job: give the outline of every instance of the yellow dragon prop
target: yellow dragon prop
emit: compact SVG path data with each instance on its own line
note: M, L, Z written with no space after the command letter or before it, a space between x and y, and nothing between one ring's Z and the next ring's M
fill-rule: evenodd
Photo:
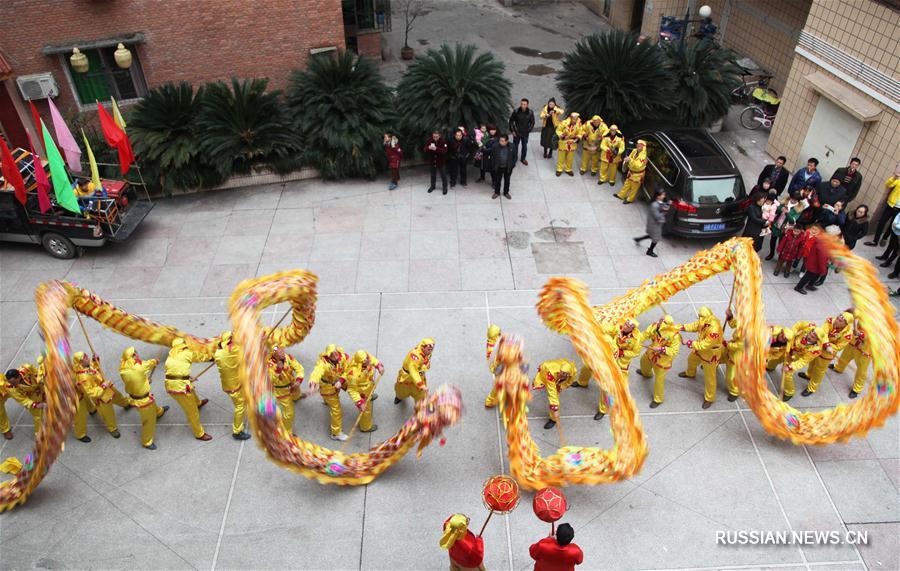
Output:
M769 341L761 297L761 267L750 239L735 238L699 253L672 271L655 277L604 306L589 307L586 286L570 278L553 278L542 288L536 310L547 327L570 337L574 347L610 400L610 428L616 445L611 450L566 446L544 459L530 434L525 411L530 394L520 339L505 336L496 350L498 399L507 434L511 473L525 489L539 489L551 486L604 483L629 478L638 472L648 451L637 408L601 327L633 318L695 284L730 269L734 274L734 299L737 333L745 345L736 369L736 381L745 400L768 433L796 444L827 444L866 434L870 428L881 426L900 406L896 384L900 376L900 344L893 308L873 266L830 237L825 242L833 261L842 268L849 285L858 320L871 339L874 376L873 388L854 403L819 412L801 412L789 406L767 388L765 362Z
M415 413L392 438L374 447L367 453L345 455L287 434L283 430L266 367L268 343L287 346L303 341L315 322L316 278L313 274L297 270L241 282L231 297L230 303L235 339L241 344L245 357L242 365L243 385L249 417L259 442L271 460L282 466L324 483L355 485L368 483L397 462L418 442L418 453L445 429L459 421L462 406L459 389L442 385L416 406ZM169 347L175 338L183 338L191 349L203 354L212 355L220 338L200 338L127 312L68 282L52 281L38 286L35 295L40 329L46 344L46 408L41 428L36 436L34 449L26 458L14 479L0 483L0 513L23 503L39 484L63 449L66 436L73 421L78 400L71 364L72 351L68 339L68 309L72 309L127 337ZM265 307L289 301L292 308L292 323L267 335L259 322L259 314Z

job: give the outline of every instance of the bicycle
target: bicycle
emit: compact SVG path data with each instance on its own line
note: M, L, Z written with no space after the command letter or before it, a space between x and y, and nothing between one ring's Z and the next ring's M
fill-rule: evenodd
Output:
M745 129L754 130L761 126L771 129L780 103L780 99L769 94L764 87L758 87L752 92L751 97L758 102L748 106L742 110L740 117L741 124Z
M734 103L746 104L750 103L751 96L756 89L763 88L771 97L778 98L778 92L767 85L773 76L765 73L756 72L742 68L743 72L741 74L742 83L731 92L731 98ZM756 81L747 81L752 77L756 77Z

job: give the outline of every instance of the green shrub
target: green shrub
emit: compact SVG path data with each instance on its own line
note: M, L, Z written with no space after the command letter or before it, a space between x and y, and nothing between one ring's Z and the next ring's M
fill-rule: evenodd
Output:
M706 127L727 114L731 104L731 91L741 83L740 76L741 69L734 63L735 55L732 51L707 38L691 44L672 41L665 49L665 54L668 60L668 68L676 80L676 98L678 102L675 112L680 124L695 127Z

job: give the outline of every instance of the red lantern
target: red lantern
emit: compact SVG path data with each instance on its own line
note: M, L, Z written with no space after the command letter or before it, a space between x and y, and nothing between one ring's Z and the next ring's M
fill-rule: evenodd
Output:
M517 507L520 497L519 487L515 480L507 476L493 476L485 482L483 490L483 500L487 508L494 512L502 514L508 513Z
M542 521L552 523L557 521L564 515L567 510L567 501L560 489L549 487L540 490L535 495L533 501L533 510L536 516Z

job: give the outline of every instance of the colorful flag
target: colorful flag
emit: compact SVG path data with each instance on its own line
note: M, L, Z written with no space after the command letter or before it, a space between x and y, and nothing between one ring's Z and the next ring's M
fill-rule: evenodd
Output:
M42 214L51 208L51 203L47 192L52 188L44 170L40 157L35 150L35 146L29 135L26 133L28 139L33 161L34 176L37 188L39 207Z
M82 168L80 163L81 151L69 129L52 100L53 99L47 98L57 142L65 155L69 167L72 171L81 172ZM47 152L49 158L49 148Z
M118 127L124 132L127 126L116 102L114 98L111 97L111 102L112 114L115 122Z
M42 131L44 143L47 154L55 196L58 204L68 210L75 213L80 214L81 210L76 197L63 160L47 129L46 125L42 123Z
M89 143L83 130L81 130L89 161L91 176L91 181L93 184L96 191L100 190L102 185L100 179L96 160Z
M29 101L30 108L33 121L34 121L35 133L38 138L38 145L36 148L42 151L41 140L40 140L42 136L41 131L41 117L34 104L33 101Z
M134 154L129 140L126 133L119 127L102 105L98 102L97 106L99 119L104 137L109 146L117 149L119 157L121 174L126 174L134 160Z
M6 184L12 186L15 192L15 196L20 203L24 205L26 203L27 193L25 185L13 156L2 137L0 137L0 167Z

